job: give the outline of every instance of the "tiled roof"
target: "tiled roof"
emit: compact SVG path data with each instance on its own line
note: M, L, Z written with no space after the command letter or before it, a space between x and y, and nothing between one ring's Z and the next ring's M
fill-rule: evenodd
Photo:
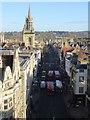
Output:
M86 63L84 62L88 63L88 59L89 61L88 56L89 55L88 50L80 50L78 53L78 60L84 63Z
M75 49L71 47L65 47L64 46L63 51L68 52L72 51L73 50Z
M70 52L74 50L74 48L70 47L65 47L62 49L64 53L64 58L66 56L66 52Z

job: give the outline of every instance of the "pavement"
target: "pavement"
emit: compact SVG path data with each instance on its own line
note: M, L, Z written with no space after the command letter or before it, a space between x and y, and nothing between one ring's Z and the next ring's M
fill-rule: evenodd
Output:
M81 106L75 107L72 102L72 94L68 93L64 93L64 97L65 103L67 107L68 114L70 115L70 118L76 118L74 119L83 118L81 119L86 118L89 120L90 118L88 118L88 110L86 106Z
M76 107L73 103L73 96L72 98L73 94L72 96L72 90L69 86L69 81L68 83L69 79L70 78L66 79L67 81L65 83L64 89L63 93L66 106L68 114L70 115L70 118L76 118L74 119L82 118L80 119L87 118L89 120L90 120L90 118L88 118L88 108L86 106L82 106L82 105ZM66 72L63 68L64 74ZM65 81L65 78L64 79Z

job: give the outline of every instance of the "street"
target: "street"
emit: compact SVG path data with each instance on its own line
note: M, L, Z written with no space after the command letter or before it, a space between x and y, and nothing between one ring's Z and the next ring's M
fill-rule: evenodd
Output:
M67 118L68 117L65 105L64 101L63 94L56 94L52 96L48 96L45 90L43 90L45 91L41 90L40 97L39 106L38 107L37 114L37 118L54 118L52 117L57 118Z
M45 89L40 89L39 87L39 91L36 96L38 96L38 100L35 101L39 101L35 104L34 105L34 109L36 110L32 110L32 115L28 117L33 118L69 118L70 116L68 114L64 99L64 95L62 91L62 93L57 93L55 90L54 95L47 95L47 91L45 87ZM46 52L44 51L41 63L41 67L39 68L38 77L37 79L39 83L41 80L41 73L43 70L48 72L50 70L54 70L52 71L59 70L60 72L60 65L58 64L58 60L51 46L46 47L48 48L48 51ZM35 96L35 92L34 91L33 96ZM62 69L60 73L61 73L62 76ZM62 79L64 78L63 76ZM36 98L37 100L37 97Z

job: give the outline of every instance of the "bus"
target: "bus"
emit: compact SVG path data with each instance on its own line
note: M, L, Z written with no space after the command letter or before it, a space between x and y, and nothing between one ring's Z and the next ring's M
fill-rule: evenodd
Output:
M54 95L54 82L50 81L48 81L47 84L47 95Z

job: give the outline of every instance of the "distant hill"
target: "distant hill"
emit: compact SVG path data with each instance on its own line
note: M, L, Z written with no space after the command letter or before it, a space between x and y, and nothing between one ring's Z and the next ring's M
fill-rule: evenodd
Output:
M5 39L6 41L8 39L17 40L21 41L22 39L22 32L18 32L14 31L16 32L6 32L4 33Z
M42 40L46 41L45 40L53 39L54 40L56 36L61 37L74 37L83 38L87 38L88 36L88 32L86 31L75 32L61 31L47 31L45 32L41 31L43 32L37 31L35 33L35 37L37 38L34 38L38 41L44 41ZM8 39L14 40L17 40L22 41L22 32L21 31L19 32L16 31L12 32L6 32L4 33L6 41Z

